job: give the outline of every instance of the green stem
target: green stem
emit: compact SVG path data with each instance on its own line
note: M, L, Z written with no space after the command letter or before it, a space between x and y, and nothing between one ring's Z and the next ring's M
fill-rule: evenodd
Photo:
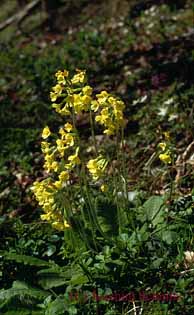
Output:
M95 136L94 125L94 121L93 120L91 108L90 109L90 124L92 136L94 146L95 150L96 156L98 155L97 145Z
M121 185L120 179L120 175L119 177L119 181L114 179L115 186L116 192L116 201L118 217L119 229L119 233L121 233L122 224L121 223L121 204L119 200L118 192L121 192L121 200L123 197L123 188L122 190L123 185ZM116 148L117 160L118 164L120 160L119 153L120 149L119 148L119 131L117 127L116 136ZM122 171L121 169L121 173L122 175Z
M95 204L92 199L91 199L89 190L87 180L85 174L85 169L83 172L84 186L86 189L86 197L87 197L90 210L89 209L91 220L92 220L91 222L97 229L104 238L106 238L106 236L102 230L98 222L98 220L95 210L96 212L95 205Z
M86 243L89 248L90 248L89 243L87 239L87 235L85 233L83 224L78 220L76 222L78 229L78 231L77 231L80 235L80 236L85 243ZM75 217L74 212L73 214L72 203L73 197L71 191L71 190L68 185L66 188L67 188L67 192L69 195L69 199L71 200L68 213L71 218ZM82 215L84 224L85 224L84 218L83 215ZM82 213L82 212L81 210L81 215Z

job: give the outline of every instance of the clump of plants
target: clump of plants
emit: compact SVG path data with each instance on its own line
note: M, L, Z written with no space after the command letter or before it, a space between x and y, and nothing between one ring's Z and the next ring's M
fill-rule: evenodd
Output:
M193 260L193 195L180 198L175 195L172 176L169 190L162 195L149 196L145 191L129 191L128 167L124 136L125 120L124 115L125 105L123 101L106 91L96 92L88 83L85 70L77 70L73 76L66 70L56 72L56 83L50 94L52 106L62 119L59 128L47 126L43 129L41 147L44 157L44 166L43 179L34 181L32 189L39 204L43 211L41 215L42 222L58 230L47 251L45 260L12 251L1 253L6 265L10 261L14 261L17 267L15 273L24 265L25 269L29 273L28 278L22 279L21 273L16 275L11 288L0 290L0 310L5 314L10 311L29 314L29 307L33 310L32 314L58 315L67 314L92 314L96 312L107 315L116 314L160 314L182 314L185 302L189 312L192 307L191 295L193 278L190 273ZM174 167L174 150L169 133L165 131L164 138L159 144L154 157L165 164L165 172L170 173ZM87 147L78 122L80 115L85 115L89 120L91 135ZM112 149L108 150L102 142L112 143ZM52 242L57 243L60 238L60 252ZM172 299L160 300L166 295ZM62 233L64 233L64 242L62 242ZM33 278L29 275L33 270Z
M43 140L41 144L45 159L44 167L47 174L46 178L40 182L35 182L33 188L37 200L44 210L45 214L41 215L41 219L51 222L52 226L60 230L69 229L73 229L74 221L81 216L82 223L78 220L80 228L85 228L90 223L93 231L96 228L100 233L101 229L97 219L94 199L99 189L105 194L112 195L114 199L118 199L118 192L123 193L126 188L126 182L124 176L124 161L118 164L114 171L110 175L111 160L106 151L97 144L95 133L96 128L96 124L102 127L105 137L116 137L116 149L117 157L120 157L123 143L124 125L125 125L123 113L125 105L122 101L106 91L95 94L92 87L88 85L85 71L78 70L74 76L70 77L69 72L65 70L56 72L57 83L52 89L50 95L52 103L52 107L64 118L64 123L57 132L52 132L47 125L44 129L42 135ZM88 157L83 151L81 141L81 133L77 126L77 116L87 112L89 117L91 134L93 141L93 145L91 151L92 156Z

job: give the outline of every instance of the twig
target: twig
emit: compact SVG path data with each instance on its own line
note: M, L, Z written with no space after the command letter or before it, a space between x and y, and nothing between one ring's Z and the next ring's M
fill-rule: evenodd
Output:
M194 141L192 141L187 147L185 151L184 150L183 154L179 155L176 161L175 166L176 164L177 174L175 180L175 181L177 185L180 179L182 175L183 177L185 170L185 166L186 162L189 158L189 157L194 149Z
M0 31L4 30L5 28L14 23L18 23L17 24L21 23L30 12L42 1L40 0L33 0L33 1L26 5L22 11L20 11L12 16L8 18L8 19L1 23L0 24Z
M133 300L132 304L133 302L134 311L134 315L137 315L135 303Z
M188 146L184 152L182 156L183 157L183 161L186 161L189 157L192 150L193 148L194 150L194 141L192 141Z
M134 315L137 315L136 309L140 308L140 306L135 306L135 302L133 300L132 304L133 302L133 308L129 310L126 314L128 314L132 312L133 311L134 311Z

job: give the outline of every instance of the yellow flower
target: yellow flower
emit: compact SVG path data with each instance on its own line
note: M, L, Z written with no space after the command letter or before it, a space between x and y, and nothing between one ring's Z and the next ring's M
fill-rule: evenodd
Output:
M78 73L74 75L72 79L71 80L72 84L76 84L83 83L85 81L86 75L85 76L86 71L77 70Z
M123 111L125 107L125 106L124 102L120 100L115 98L116 97L111 96L108 98L108 102L112 105L113 108L119 110Z
M59 130L59 133L61 136L62 141L64 139L66 135L66 131L61 127Z
M72 114L71 113L67 106L64 106L63 108L58 111L57 111L60 115L64 116L68 116Z
M55 92L50 92L50 98L52 102L55 102L56 101L58 96L57 95Z
M69 178L69 173L66 171L62 171L59 176L59 180L62 182L66 182Z
M64 156L64 152L66 148L64 144L64 141L60 139L58 139L56 140L57 144L57 149L60 154L61 158L62 157Z
M68 161L70 161L70 163L65 165L67 166L65 167L70 168L76 166L74 165L79 165L81 163L80 159L78 155L79 151L79 147L77 147L76 150L75 154L68 157Z
M97 112L100 106L99 102L97 100L93 100L91 103L91 109L95 112Z
M58 170L58 164L55 160L53 163L52 161L51 168L51 169L55 171L56 173Z
M63 116L71 115L71 118L65 119L64 125L59 130L55 144L45 141L52 133L47 125L42 132L42 141L41 145L45 158L44 166L47 172L52 172L48 178L39 183L35 183L33 188L37 201L44 211L44 214L41 215L41 219L49 222L56 229L63 231L67 228L71 227L69 223L65 220L61 196L63 188L66 195L66 189L70 184L70 179L74 169L78 165L82 162L79 157L78 136L77 132L71 122L72 115L82 113L82 111L89 111L90 108L97 113L96 120L103 126L104 133L109 135L114 134L123 123L123 115L124 103L104 90L95 96L94 101L92 97L93 91L91 86L87 85L86 80L86 72L82 70L77 70L74 76L70 77L67 70L62 71L58 70L55 75L58 83L52 89L50 94L52 105L56 112ZM108 191L108 186L104 183L108 161L101 155L87 162L88 172L92 179L96 181L100 179L100 188L102 192ZM76 209L76 205L72 204L72 210Z
M53 87L53 90L58 96L62 93L63 89L62 85L61 84L57 84L57 85Z
M104 108L101 112L99 116L98 114L95 119L97 123L98 122L101 124L106 124L107 120L109 119L109 115L108 108Z
M52 212L47 212L49 213L43 214L39 217L41 217L41 220L45 221L43 220L48 221L50 220L52 216Z
M170 139L170 133L168 132L164 132L164 136L166 141L169 141Z
M65 144L70 147L70 146L74 146L74 139L73 135L69 134L66 134L65 137Z
M65 78L68 77L69 73L67 70L61 71L59 69L55 75L57 79L58 82L61 83L65 83Z
M55 181L54 185L57 189L61 189L63 186L62 182L59 180L60 181Z
M46 126L43 130L42 134L42 138L45 139L47 139L50 135L51 134L50 130L48 126Z
M66 220L64 222L64 226L65 228L69 228L70 226Z
M54 167L56 169L57 166L58 165L54 164L52 168L52 165L54 161L55 163L54 159L54 153L50 153L52 154L47 154L45 155L45 159L44 168L48 171L46 172L50 172Z
M41 144L41 149L44 154L48 154L50 150L49 143L45 141L42 141Z
M70 228L70 226L66 220L63 221L65 222L62 222L56 221L52 223L52 226L56 229L60 231L62 231L66 228Z
M57 150L60 152L62 150L64 150L64 146L65 142L63 139L57 139L56 142L57 146Z
M80 164L80 160L78 156L76 155L72 155L68 157L68 159L71 163L79 165L77 164Z
M84 94L90 96L91 95L93 90L92 87L91 88L88 84L87 86L84 86L82 90Z
M157 145L163 150L161 151L165 151L166 147L166 143L162 142Z
M52 106L56 111L57 112L61 111L60 110L60 104L54 103L53 102ZM52 91L51 93L53 93Z
M102 192L107 192L108 188L109 187L105 184L102 184L100 188Z
M67 122L64 127L66 128L64 129L68 132L72 131L73 127L69 122Z
M108 96L109 98L109 93L106 91L101 91L101 93L96 95L97 98L99 103L102 105L104 104L102 103L106 103Z
M60 84L58 84L51 89L54 90L50 92L50 97L52 102L55 102L60 95L61 95L63 90L63 86Z
M99 178L103 176L105 169L108 163L108 161L100 156L95 159L91 159L87 164L87 167L94 180L98 180Z
M168 153L164 153L159 155L159 159L166 164L170 164L172 161L170 155Z
M74 94L73 97L73 105L75 112L76 113L77 113L81 112L83 108L82 97L80 94Z
M87 111L88 109L88 107L91 101L91 97L87 95L75 94L73 94L73 99L72 103L75 111L75 113L79 113L84 110Z
M91 97L89 95L85 95L83 96L82 96L81 100L83 103L83 105L87 105L86 106L90 104L91 100ZM83 109L87 110L87 106L86 108L84 107Z
M46 154L45 156L45 160L50 163L52 164L54 161L54 153L50 154Z
M104 134L106 134L110 136L110 135L114 135L116 129L114 125L115 124L110 124L108 128L103 131Z
M52 223L52 227L60 231L63 231L64 229L64 224L61 222L56 222L58 221Z
M68 77L69 75L69 71L65 70L63 72L64 77Z

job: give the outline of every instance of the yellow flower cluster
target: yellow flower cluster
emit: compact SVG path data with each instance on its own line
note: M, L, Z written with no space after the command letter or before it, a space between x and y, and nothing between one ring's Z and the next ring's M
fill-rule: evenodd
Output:
M73 126L69 123L66 123L62 129L62 126L59 130L60 137L56 140L57 149L58 153L59 151L60 157L64 157L65 150L67 150L69 148L74 146L75 142L75 134L70 132L73 130Z
M77 166L81 163L79 156L79 139L76 127L76 115L82 112L94 112L96 116L94 120L105 128L104 133L108 135L116 134L120 128L124 126L123 110L125 106L123 102L105 91L93 97L93 88L87 84L86 72L82 70L76 70L76 74L71 77L67 70L59 71L55 74L57 82L50 93L52 107L62 116L66 116L70 117L70 121L66 122L64 126L60 127L57 138L50 130L47 125L43 130L41 148L45 158L44 166L45 170L50 173L49 178L45 179L41 182L35 182L32 189L39 204L43 209L45 214L41 215L41 219L50 222L52 226L60 230L69 227L69 225L64 217L67 214L60 212L59 207L60 209L58 193L66 193L64 188L68 188L72 182L72 173ZM104 177L108 161L100 155L96 158L91 160L87 163L87 167L94 181L96 181ZM106 184L101 184L100 188L102 192L106 192L108 188Z
M66 70L63 71L58 71L55 75L57 79L58 84L57 82L56 86L53 87L51 92L50 93L50 97L52 102L55 102L62 94L65 86L67 82L67 81L66 77L67 79L69 75L69 72Z
M64 228L70 227L66 220L63 219L63 216L61 212L56 208L55 199L55 194L56 192L54 187L51 182L52 181L44 180L41 182L34 182L32 189L39 204L43 209L45 213L41 215L41 219L45 221L49 221L52 225L55 228L59 230L64 230Z
M164 142L162 142L158 144L158 146L161 150L163 152L159 154L159 159L166 164L170 164L172 163L171 154L168 143ZM168 140L169 140L169 134L167 133L165 133L165 139Z
M65 126L60 128L59 133L59 138L57 138L56 142L56 146L52 146L49 142L45 141L44 140L41 144L42 152L44 153L45 163L44 162L44 167L47 172L49 172L53 171L57 173L62 169L61 165L62 163L63 165L63 169L70 170L72 170L76 165L80 164L80 160L78 155L79 151L79 147L74 148L76 140L76 134L73 130L73 125L68 122L64 125ZM75 149L75 153L68 156L67 157L66 159L68 163L64 164L64 161L61 163L61 158L64 158L65 152L70 148ZM45 127L42 134L42 138L45 140L47 138L51 135L51 133L48 127Z
M41 148L44 155L45 160L44 167L48 173L53 172L55 173L54 179L49 178L40 182L35 182L32 188L34 192L36 198L39 204L45 212L41 217L42 220L45 220L51 223L53 227L60 230L64 230L65 227L69 227L67 222L60 213L57 209L55 198L58 191L59 191L69 183L71 172L75 166L80 164L79 153L79 148L76 144L76 138L77 136L71 123L67 122L64 126L59 129L59 136L56 140L54 144L47 141L48 136L52 138L52 134L48 126L43 129L42 136L43 140L41 144Z
M92 99L90 98L92 97L86 94L85 95L82 89L82 93L76 94L73 95L73 104L74 110L76 114L79 113L84 110L87 111L89 110L89 107Z
M166 164L171 164L172 161L170 155L167 153L163 153L159 155L160 160Z
M56 73L57 83L52 89L52 91L50 94L51 100L53 103L53 108L55 108L56 112L63 116L71 115L73 111L75 114L79 113L83 111L88 111L92 100L91 94L92 96L93 88L88 85L83 86L86 81L86 71L77 70L77 73L71 78L69 78L69 72L65 70L63 72L59 71Z
M88 168L91 175L94 180L98 180L99 178L103 176L105 169L108 163L108 161L101 156L100 156L95 159L91 159L87 164L87 168Z
M93 100L91 108L96 112L100 109L100 113L96 116L95 120L106 128L103 132L108 135L112 135L116 133L117 132L119 128L124 126L124 122L123 111L125 107L124 103L120 100L114 97L110 94L105 91L100 92L102 93L96 95L97 100Z
M69 72L65 70L63 72L59 71L56 73L57 83L53 88L51 94L51 100L53 103L53 108L55 108L56 112L63 116L67 116L72 114L73 111L76 114L86 111L86 112L91 110L97 113L95 120L100 124L105 127L104 133L108 135L112 135L116 133L118 129L124 126L124 121L123 112L125 105L122 101L118 99L109 93L105 91L103 91L95 96L97 97L92 98L93 90L91 86L87 85L86 75L86 71L77 70L77 72L71 79L69 76Z

